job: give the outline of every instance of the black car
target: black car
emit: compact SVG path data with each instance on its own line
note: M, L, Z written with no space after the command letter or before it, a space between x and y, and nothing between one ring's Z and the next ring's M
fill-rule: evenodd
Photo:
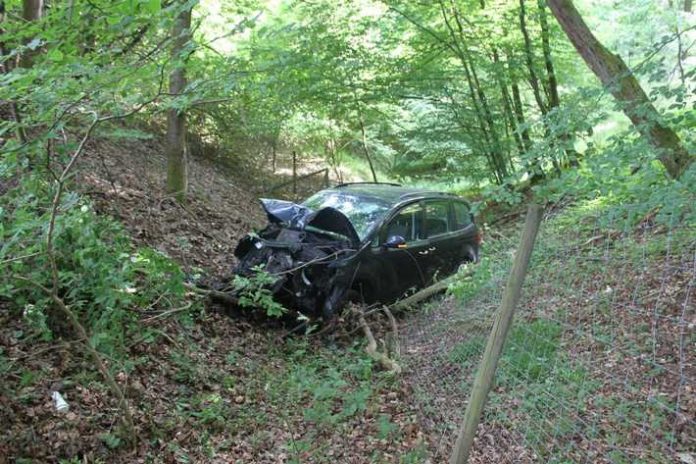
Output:
M249 234L238 243L235 254L239 261L234 273L247 277L261 268L278 278L271 289L276 300L303 313L330 319L349 300L359 300L369 303L394 301L409 291L427 286L434 281L455 272L463 262L478 262L481 237L468 203L455 195L382 183L351 183L320 191L300 204L279 200L261 199L270 224L257 234Z

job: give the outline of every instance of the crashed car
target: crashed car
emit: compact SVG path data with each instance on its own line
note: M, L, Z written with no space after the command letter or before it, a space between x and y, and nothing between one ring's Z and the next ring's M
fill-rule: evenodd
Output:
M410 291L427 286L437 279L455 272L462 263L478 261L481 236L468 203L455 195L381 183L351 183L320 191L300 204L280 200L260 199L270 224L258 233L249 234L238 243L234 254L239 260L234 272L239 276L249 276L261 269L277 278L270 289L277 301L304 314L329 320L350 301L390 303Z

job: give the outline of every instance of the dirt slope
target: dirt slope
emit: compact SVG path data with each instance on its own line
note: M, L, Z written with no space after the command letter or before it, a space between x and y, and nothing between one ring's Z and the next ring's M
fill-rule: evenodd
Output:
M233 263L233 251L238 239L254 228L263 226L264 214L257 200L258 184L253 177L239 173L225 172L225 168L201 158L189 157L189 202L182 207L165 193L166 161L162 139L154 138L149 140L101 139L92 142L78 165L79 182L84 190L94 201L98 212L109 214L124 224L136 242L153 247L168 254L184 265L189 270L198 267L217 277L228 273Z
M159 307L137 308L144 337L129 341L127 364L131 367L116 371L116 379L130 404L139 440L134 450L119 438L115 401L76 339L43 341L22 335L27 328L19 312L6 310L0 300L0 370L6 377L0 385L0 464L12 462L215 462L284 463L301 454L303 462L365 463L368 455L385 457L380 462L390 462L418 447L423 440L404 401L409 395L366 362L361 347L352 348L351 338L338 350L325 350L319 338L280 341L285 330L277 325L250 324L241 313L232 318L212 312L196 312L180 320ZM78 165L77 180L82 190L92 198L98 211L121 221L136 242L165 252L189 268L200 267L214 276L226 275L233 263L232 251L239 237L264 223L264 215L257 201L258 184L267 186L270 182L228 172L211 162L194 158L190 160L190 201L182 208L166 195L164 185L166 162L161 140L96 140L92 141ZM59 389L71 407L65 415L56 411L49 395L53 389ZM379 426L388 431L381 433L401 437L390 442L380 435ZM317 417L308 421L307 410Z

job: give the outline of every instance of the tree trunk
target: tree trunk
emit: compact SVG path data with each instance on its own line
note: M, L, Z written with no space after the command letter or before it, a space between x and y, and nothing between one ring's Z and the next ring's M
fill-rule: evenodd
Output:
M560 100L558 90L558 85L554 67L551 54L550 35L546 14L546 0L538 0L539 20L541 30L542 48L544 57L544 61L547 74L547 84L549 100L549 107L554 108L560 106Z
M484 144L484 152L487 158L489 166L493 172L497 184L502 183L502 179L499 174L494 162L492 145L491 144L491 137L486 127L485 122L474 87L470 72L466 60L462 59L463 69L464 69L469 91L470 98L474 107L476 117L483 140Z
M506 70L507 77L511 84L510 85L512 97L512 107L523 144L526 152L530 151L532 144L529 129L526 124L519 86L515 74L511 65L512 60L510 51L506 50Z
M534 57L531 39L528 32L526 25L525 0L519 0L520 9L519 12L519 19L520 27L524 40L524 45L526 62L529 74L529 83L532 88L534 96L542 116L545 116L547 112L547 108L542 96L538 78L534 66Z
M330 137L325 144L325 155L330 165L334 172L336 179L339 184L343 183L342 176L339 167L339 162L336 145L336 140Z
M684 12L692 12L692 8L693 4L692 0L684 0L684 6L683 8Z
M362 145L366 159L368 163L373 179L373 182L377 183L378 181L376 173L373 164L369 151L367 143L366 133L363 118L362 113L360 109L360 105L358 102L358 109L359 123L361 131L362 139Z
M532 145L529 129L526 125L519 87L514 81L511 86L513 107L518 128L521 128L520 133L523 144L525 148L525 152L529 151Z
M547 8L546 0L538 0L539 23L541 30L542 47L547 78L547 83L546 83L548 99L548 111L560 107L560 99L558 89L558 84L552 57L550 41L550 32L547 17L546 7ZM556 136L563 146L562 148L566 156L567 164L572 166L577 164L578 154L574 147L573 138L573 134L568 131L563 131Z
M441 14L452 40L450 47L462 64L469 89L471 100L476 112L478 122L486 147L484 151L489 166L497 184L502 184L505 176L500 171L497 160L497 154L494 145L497 140L497 136L491 132L491 126L482 109L484 101L479 100L481 96L485 96L481 91L480 86L475 82L473 64L470 68L471 59L465 46L460 46L460 39L464 40L464 45L466 45L466 39L462 25L458 17L454 4L451 6L454 22L458 31L458 36L447 13L448 8L442 0L439 0Z
M292 153L292 190L294 199L297 195L297 154L295 150L293 150Z
M274 138L271 143L272 157L272 173L276 174L275 173L277 168L277 138Z
M168 111L167 144L166 148L168 165L167 174L167 192L173 194L179 202L185 201L187 190L187 159L186 136L186 116L184 112L173 108ZM169 82L169 90L172 95L180 94L186 86L185 68L182 53L190 38L191 9L187 8L181 11L175 21L172 33L173 38L172 59L176 64L170 75Z
M12 119L16 125L15 132L18 139L21 144L25 144L27 140L26 134L22 126L22 122L19 110L16 101L10 101L7 103L11 119ZM0 39L0 72L5 75L11 71L11 67L9 66L10 60L5 58L6 54L5 45ZM5 21L6 13L5 4L4 0L0 0L0 38L4 36L4 31L1 24Z
M519 0L520 9L519 14L520 29L523 35L526 61L529 74L529 82L532 88L534 96L540 111L545 129L545 138L551 147L555 147L556 143L554 139L554 135L551 130L549 122L546 117L549 111L553 106L549 103L545 102L541 90L546 89L545 93L548 101L551 102L551 96L547 85L540 84L541 79L537 75L535 68L533 46L526 24L525 0ZM560 166L556 156L551 156L552 164L556 172L560 174ZM537 172L532 177L533 182L539 180Z
M512 107L512 103L507 84L504 79L505 66L500 61L497 49L494 48L493 53L493 60L496 66L496 76L501 92L501 98L506 119L519 153L520 155L524 154L526 150L517 127Z
M486 95L481 85L470 57L468 55L470 68L476 90L483 109L485 120L491 134L492 146L493 150L492 153L495 164L498 171L501 182L508 176L507 167L501 143L492 113L490 109Z
M40 20L42 16L43 8L43 0L23 0L23 11L22 16L23 20L29 23ZM30 68L33 63L33 57L37 51L27 50L21 56L20 65L25 68Z
M658 157L671 177L676 179L686 170L693 160L693 156L688 153L675 132L663 123L659 114L635 77L628 68L620 56L613 54L602 45L589 29L574 6L571 0L548 0L550 8L578 52L602 83L623 106L623 110L643 137L657 152Z
M521 137L525 148L525 152L529 153L532 147L532 142L529 129L526 124L519 86L514 78L512 69L509 64L510 58L508 53L508 74L511 81L512 99L513 107L518 127L522 127L521 132ZM530 181L533 185L538 183L545 178L546 174L543 169L542 164L538 157L528 160L526 168Z
M498 173L492 158L490 147L485 126L479 114L478 108L475 109L477 113L476 118L479 124L480 133L476 133L473 129L473 125L469 124L459 113L457 109L457 103L452 95L445 90L451 102L451 109L459 126L465 134L469 137L472 148L476 153L477 149L484 154L491 178L494 183L499 184L503 181L498 177ZM470 89L470 98L476 107L477 102L473 92L473 86Z

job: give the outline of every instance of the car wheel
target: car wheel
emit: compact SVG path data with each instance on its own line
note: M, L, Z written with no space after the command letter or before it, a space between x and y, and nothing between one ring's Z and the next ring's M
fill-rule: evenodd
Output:
M478 248L468 244L463 247L463 253L464 259L462 263L463 264L471 262L472 263L478 263L480 258Z
M364 303L364 299L359 291L355 289L349 289L346 293L343 298L342 307L341 309L345 308L349 303L360 304Z
M356 289L349 289L338 299L333 298L330 296L324 306L322 315L325 322L331 321L344 310L349 303L361 303L363 300L361 295ZM334 290L334 293L338 291L340 290Z

